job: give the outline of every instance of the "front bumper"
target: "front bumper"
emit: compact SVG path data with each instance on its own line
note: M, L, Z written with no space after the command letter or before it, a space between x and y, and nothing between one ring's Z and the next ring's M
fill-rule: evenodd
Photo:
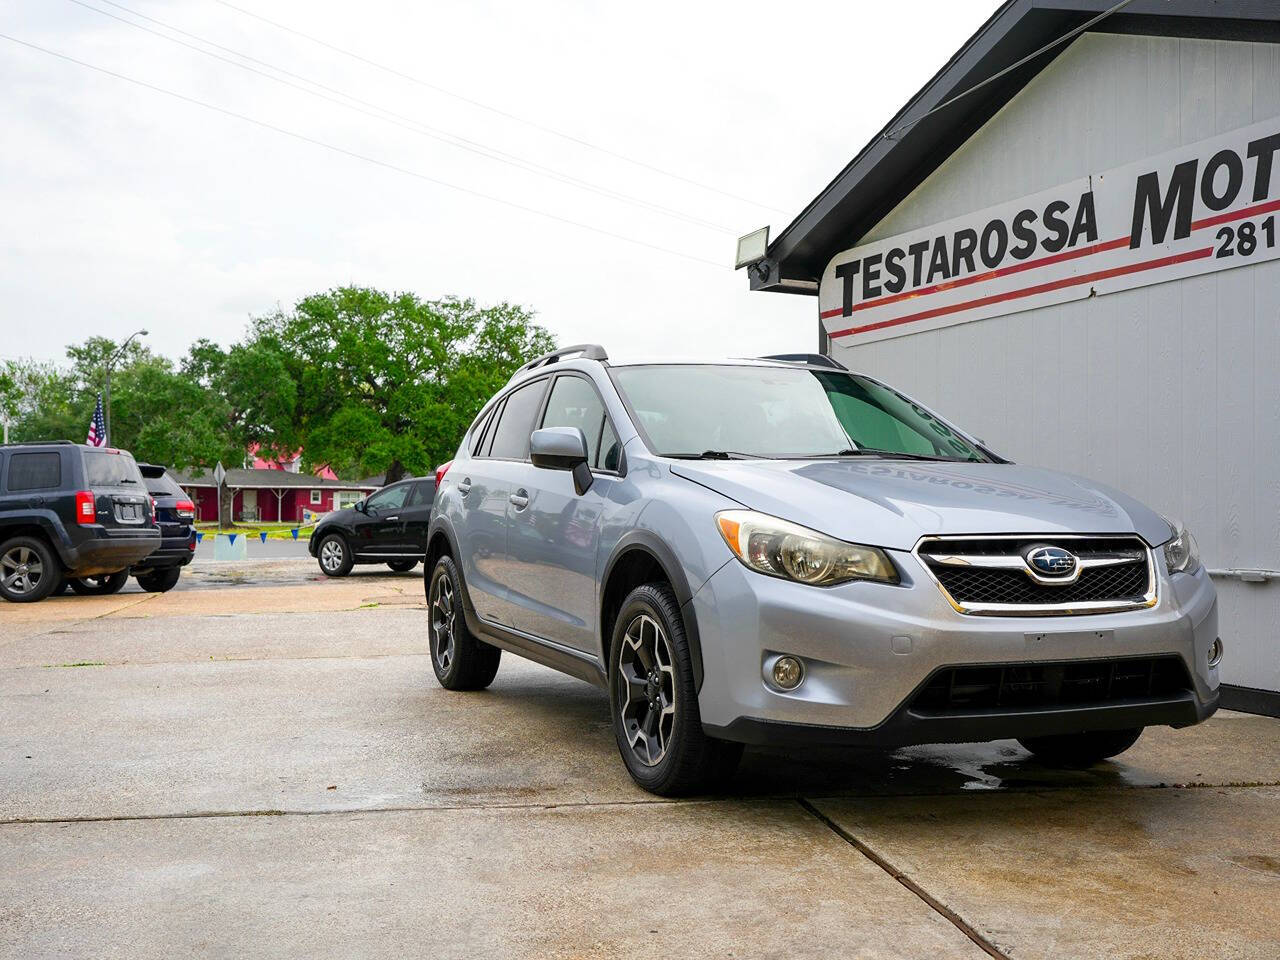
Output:
M1207 718L1217 708L1218 668L1207 666L1208 649L1218 635L1216 594L1205 570L1170 578L1160 570L1157 603L1150 609L1098 615L1045 617L982 617L958 614L909 553L892 553L904 578L901 586L864 582L819 589L757 574L730 560L689 601L698 626L705 675L698 699L703 725L711 735L752 743L867 743L887 745L976 741L1152 725L1186 726ZM911 709L913 697L937 671L949 667L1154 657L1176 655L1185 665L1191 688L1174 696L1028 709L923 714ZM806 679L795 691L783 692L764 682L763 666L781 653L803 660Z

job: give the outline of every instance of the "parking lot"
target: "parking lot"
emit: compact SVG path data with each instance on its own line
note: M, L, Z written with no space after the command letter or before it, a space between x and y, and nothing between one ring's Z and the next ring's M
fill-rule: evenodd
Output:
M509 655L489 691L453 695L438 688L426 654L421 569L403 576L367 566L344 580L324 580L308 558L279 557L232 566L198 559L171 593L57 598L0 608L0 699L7 707L0 745L0 940L5 956L858 957L1277 957L1280 945L1280 720L1224 712L1195 730L1152 730L1125 756L1085 772L1041 767L1012 742L896 751L749 752L727 795L670 803L633 787L616 753L603 692Z

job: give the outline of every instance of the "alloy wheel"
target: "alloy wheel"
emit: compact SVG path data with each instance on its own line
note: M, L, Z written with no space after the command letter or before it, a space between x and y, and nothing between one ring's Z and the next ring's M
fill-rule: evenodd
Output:
M676 700L673 650L666 633L655 619L640 613L628 626L622 640L617 672L618 700L624 733L633 755L646 766L656 766L667 753L674 731Z
M322 565L326 571L333 572L339 569L342 565L344 557L342 545L336 539L330 539L321 546L320 559Z
M430 608L431 614L431 638L432 653L441 671L447 673L453 661L455 646L455 620L456 614L455 593L451 577L447 574L440 574L433 583Z
M0 581L5 589L18 596L25 595L35 590L44 576L44 566L38 554L28 546L14 546L0 558Z

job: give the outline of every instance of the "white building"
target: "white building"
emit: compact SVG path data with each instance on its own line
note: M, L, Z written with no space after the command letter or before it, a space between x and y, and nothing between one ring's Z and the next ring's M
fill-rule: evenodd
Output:
M993 82L940 106L1114 6L1114 0L1010 0L749 267L752 288L817 296L821 348L849 367L887 380L952 418L1009 459L1080 473L1122 489L1190 525L1219 588L1225 706L1280 715L1280 182L1280 2L1269 0L1137 0Z

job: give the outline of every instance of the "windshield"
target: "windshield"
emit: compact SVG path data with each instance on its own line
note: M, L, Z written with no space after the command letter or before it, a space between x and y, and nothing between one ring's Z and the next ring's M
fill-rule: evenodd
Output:
M660 455L681 457L734 456L777 458L872 455L896 455L916 458L985 461L988 457L946 425L902 395L870 379L836 371L726 365L655 365L614 368L611 372L651 449Z

